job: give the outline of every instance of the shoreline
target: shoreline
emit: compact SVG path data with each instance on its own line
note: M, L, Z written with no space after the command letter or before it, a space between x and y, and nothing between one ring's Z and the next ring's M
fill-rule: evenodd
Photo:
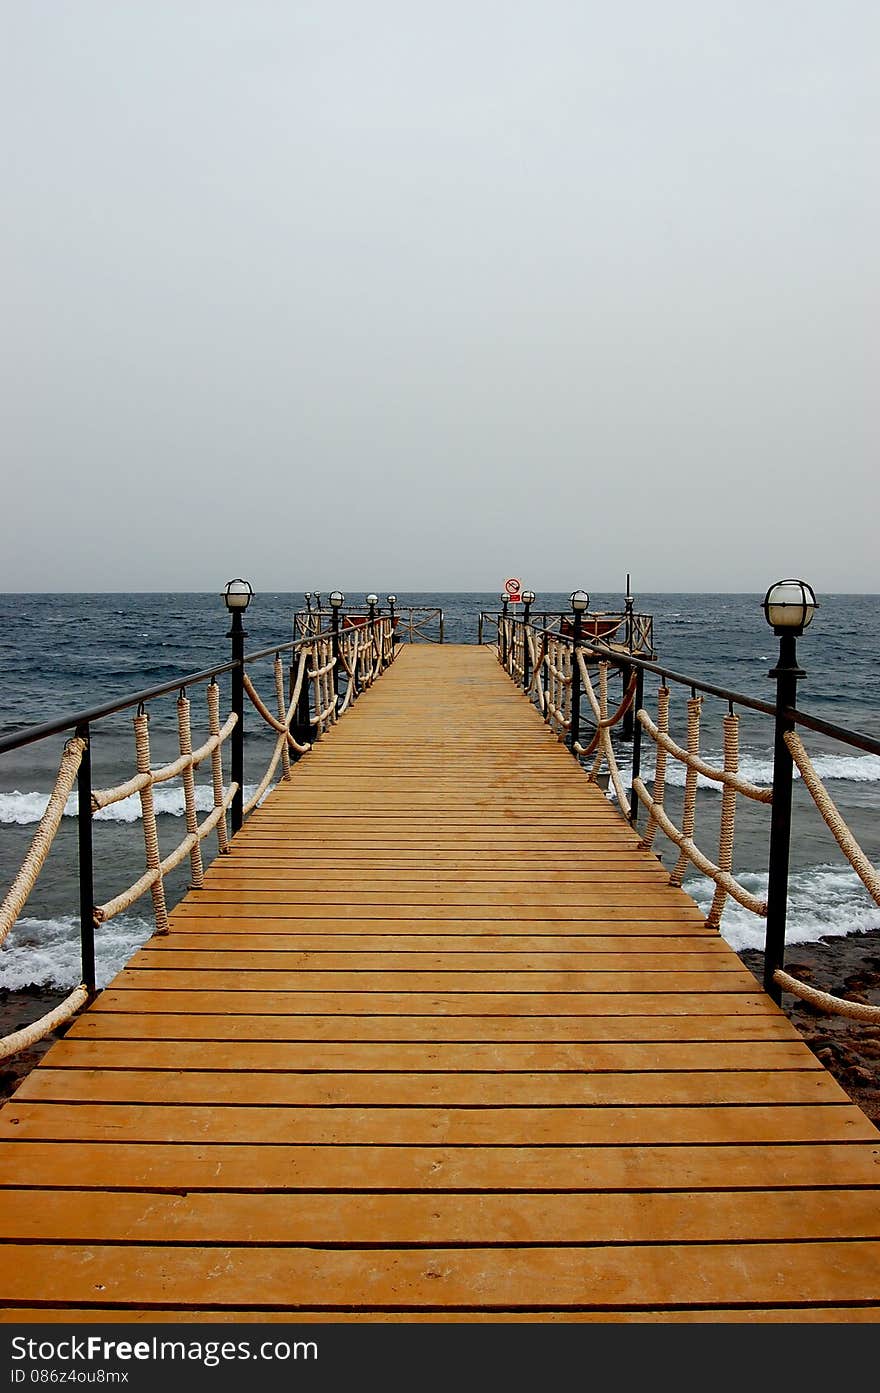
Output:
M822 1013L789 994L783 995L783 1009L804 1040L844 1090L880 1131L880 1025ZM880 1006L880 929L824 938L812 943L790 945L786 953L785 968L811 986L854 1000ZM17 990L0 989L0 1036L32 1022L65 998L69 989L25 988ZM7 1100L64 1030L63 1026L59 1032L0 1063L0 1105ZM762 951L748 948L737 955L760 983L763 969Z

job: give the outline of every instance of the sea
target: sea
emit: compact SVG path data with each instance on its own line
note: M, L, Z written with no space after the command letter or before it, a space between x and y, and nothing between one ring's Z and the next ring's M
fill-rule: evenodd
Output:
M0 734L7 735L183 678L228 660L228 617L219 593L17 594L0 595ZM762 614L760 594L659 594L636 596L636 611L653 615L656 659L669 671L766 701L774 700L773 668L777 643ZM801 710L880 739L877 645L880 629L880 595L822 595L813 623L798 642ZM43 871L0 953L0 989L68 988L80 981L76 817L73 797ZM787 942L796 943L880 928L880 912L846 862L800 781L795 783ZM0 893L5 895L26 854L53 787L65 738L59 735L0 756ZM806 734L806 745L833 800L871 861L880 860L880 759L829 737ZM144 852L139 798L133 797L97 813L94 830L96 900L109 900L144 872ZM499 596L493 593L398 593L399 632L408 637L408 608L423 612L422 640L438 641L440 610L445 642L477 643L479 613L498 614ZM96 931L98 986L104 986L154 930L150 895ZM113 787L134 773L133 710L98 721L92 729L93 786ZM740 799L733 870L746 889L767 890L769 808ZM291 641L295 614L307 605L303 593L257 594L245 616L248 652ZM772 783L772 720L746 711L740 721L740 770L760 786ZM153 767L177 755L176 688L171 695L149 703ZM185 834L182 786L175 780L155 789L161 852L166 856ZM249 707L246 716L245 782L249 790L260 783L275 737ZM720 931L736 950L763 947L763 922L729 901ZM716 860L720 793L702 778L694 840ZM704 698L701 753L711 763L721 765L723 700ZM672 684L671 733L684 745L688 689ZM670 760L666 806L678 818L685 779L683 767ZM193 743L208 738L203 686L192 686ZM259 691L274 710L272 657L248 669ZM186 892L190 870L186 862L165 881L170 907ZM692 872L684 887L707 909L715 887ZM562 593L539 595L532 616L569 608ZM198 774L198 805L205 812L213 805L208 761ZM621 594L593 594L590 610L620 612ZM615 750L627 782L632 745L616 736ZM670 867L678 854L659 834L654 849ZM650 742L645 740L641 775L649 781L653 767ZM644 705L655 711L656 677L648 675ZM206 863L216 851L215 837L202 843ZM222 710L228 711L229 677L223 676ZM364 596L348 595L348 604L364 606ZM483 639L495 636L488 620Z

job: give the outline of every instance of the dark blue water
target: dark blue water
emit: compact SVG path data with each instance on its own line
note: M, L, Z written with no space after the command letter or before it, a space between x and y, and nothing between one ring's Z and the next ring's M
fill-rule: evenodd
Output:
M11 733L226 661L228 618L219 595L209 594L0 595L0 733ZM639 595L636 608L654 615L658 660L669 669L772 702L775 641L763 618L759 595ZM876 645L880 621L880 596L823 595L815 620L798 645L806 676L801 689L801 708L880 738ZM66 818L52 855L20 922L0 956L0 985L67 984L77 980L75 819ZM880 913L852 874L798 783L789 935L793 941L880 927ZM0 757L0 877L5 891L25 853L53 783L63 739L58 738ZM807 742L833 797L872 859L880 857L880 759L817 736ZM109 898L143 870L143 843L135 801L97 819L95 830L98 899ZM398 609L404 616L408 605L443 608L446 642L476 643L479 610L498 611L497 594L398 594ZM303 606L302 594L258 594L245 617L250 652L293 638L293 612ZM96 786L117 783L134 771L130 715L102 721L92 732ZM748 888L759 888L766 877L768 810L741 802L735 869ZM105 981L150 931L148 896L133 911L101 929L99 953ZM768 719L744 715L741 724L741 770L758 783L771 782L772 727ZM150 706L154 765L175 757L175 694ZM180 788L168 784L157 794L163 854L182 836ZM761 945L762 924L735 905L727 909L722 931L737 947ZM254 720L249 723L247 784L258 784L271 751L272 736ZM715 859L719 795L711 789L702 794L696 841ZM703 754L720 760L723 702L707 698L704 708ZM674 696L672 734L684 743L684 691ZM532 614L567 608L567 594L539 596ZM270 660L251 673L265 698L273 698ZM196 741L206 735L200 689L191 691ZM682 793L683 771L674 769L666 804L674 815ZM621 595L594 594L591 609L620 611ZM695 877L686 886L702 904L712 898L706 883ZM171 902L186 889L183 867L167 885ZM649 710L656 681L645 688Z

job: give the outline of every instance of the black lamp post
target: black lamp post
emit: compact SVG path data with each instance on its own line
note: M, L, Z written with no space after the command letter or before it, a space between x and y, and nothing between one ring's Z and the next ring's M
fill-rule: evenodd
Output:
M528 639L528 628L530 621L531 606L535 600L535 592L531 590L525 590L521 593L524 607L523 614L523 688L528 692L530 675L530 653Z
M339 640L339 612L345 598L341 591L335 590L329 595L329 601L331 608L331 619L333 666L333 683L334 693L338 699L339 693L339 671L340 663Z
M631 592L631 575L627 572L627 582L625 600L625 642L628 653L632 654L634 637L633 618L634 597ZM633 700L624 715L621 728L621 736L623 740L629 741L633 740L635 726L635 712L638 704ZM622 669L622 680L625 691L628 687L633 671L632 667L628 665Z
M571 709L570 732L570 741L572 749L579 738L580 698L580 673L577 661L577 649L582 637L582 617L589 604L589 594L583 590L577 590L570 595L570 602L574 617L572 629Z
M227 636L231 641L231 656L234 664L231 676L231 704L237 720L231 736L231 780L238 785L231 804L231 828L233 837L240 829L243 822L244 748L244 640L246 636L242 621L242 615L249 605L254 593L250 582L237 577L226 584L223 598L231 619L231 627Z
M779 639L779 655L776 667L768 675L776 679L776 706L768 884L768 901L764 964L764 988L775 1002L781 1003L782 990L773 980L775 971L782 967L784 961L790 848L793 763L791 753L785 741L785 735L794 729L794 721L784 713L796 707L798 679L806 675L797 662L796 639L811 622L817 606L813 588L801 580L788 579L777 582L768 591L762 605L766 619Z

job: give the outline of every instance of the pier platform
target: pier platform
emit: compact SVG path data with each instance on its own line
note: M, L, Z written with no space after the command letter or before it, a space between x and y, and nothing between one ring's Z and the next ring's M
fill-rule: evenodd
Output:
M280 784L172 914L169 934L152 938L59 1040L0 1112L0 1319L7 1321L876 1321L880 1315L880 1137L696 907L573 760L485 647L405 646L389 669Z

